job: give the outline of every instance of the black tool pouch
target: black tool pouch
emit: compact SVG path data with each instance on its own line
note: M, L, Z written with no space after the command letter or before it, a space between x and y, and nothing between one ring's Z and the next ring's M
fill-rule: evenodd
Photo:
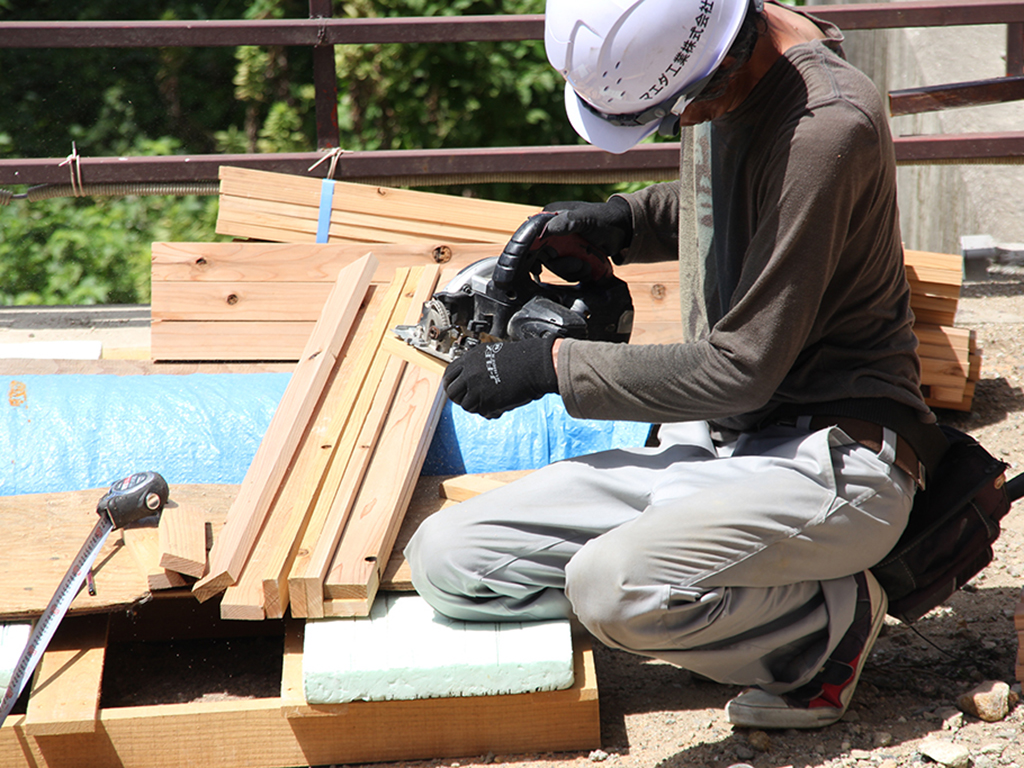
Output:
M1000 521L1008 511L1012 501L1006 487L1004 474L1008 465L992 456L971 437L953 428L941 426L950 446L930 475L927 487L917 492L907 528L889 555L871 570L889 597L889 614L907 623L912 623L943 602L991 562L993 555L992 544L1000 534Z

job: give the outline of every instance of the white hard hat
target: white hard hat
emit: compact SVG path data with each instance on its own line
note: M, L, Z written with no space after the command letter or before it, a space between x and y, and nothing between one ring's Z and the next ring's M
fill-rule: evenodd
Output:
M579 135L592 144L613 153L623 153L657 130L664 118L680 114L718 68L735 39L751 0L547 0L545 15L545 47L550 62L566 79L565 101L568 118ZM763 0L753 0L759 9Z

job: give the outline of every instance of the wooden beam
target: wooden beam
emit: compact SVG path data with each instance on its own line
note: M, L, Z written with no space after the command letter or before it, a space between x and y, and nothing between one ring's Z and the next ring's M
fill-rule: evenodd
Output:
M87 733L94 733L97 729L102 677L107 642L108 618L106 614L65 617L39 663L32 686L26 714L21 726L24 733L32 737Z
M205 573L207 565L206 528L206 520L208 513L200 507L187 503L180 503L170 500L162 511L158 528L159 550L159 565L163 568L196 578L201 578Z
M330 299L314 329L242 484L239 495L210 554L210 573L193 586L193 593L201 601L221 592L237 580L255 542L266 515L297 449L299 441L367 291L376 263L371 254L340 271Z

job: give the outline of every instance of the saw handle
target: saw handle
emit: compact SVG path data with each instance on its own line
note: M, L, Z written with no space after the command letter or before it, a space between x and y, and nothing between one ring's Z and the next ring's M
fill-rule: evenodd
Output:
M97 506L97 514L108 516L115 529L122 528L129 524L162 510L169 497L169 487L164 478L156 472L146 471L133 474L116 482L100 500Z
M541 212L530 217L516 230L500 255L493 270L491 280L495 288L507 294L515 291L517 281L525 274L531 255L531 247L536 239L541 236L550 220L556 216L559 212Z

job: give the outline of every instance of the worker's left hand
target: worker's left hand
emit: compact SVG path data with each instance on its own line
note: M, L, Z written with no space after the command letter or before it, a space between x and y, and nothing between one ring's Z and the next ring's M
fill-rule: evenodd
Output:
M443 378L443 384L448 398L468 411L493 420L507 411L526 404L550 392L557 392L557 377L552 356L554 336L476 345L447 366Z

